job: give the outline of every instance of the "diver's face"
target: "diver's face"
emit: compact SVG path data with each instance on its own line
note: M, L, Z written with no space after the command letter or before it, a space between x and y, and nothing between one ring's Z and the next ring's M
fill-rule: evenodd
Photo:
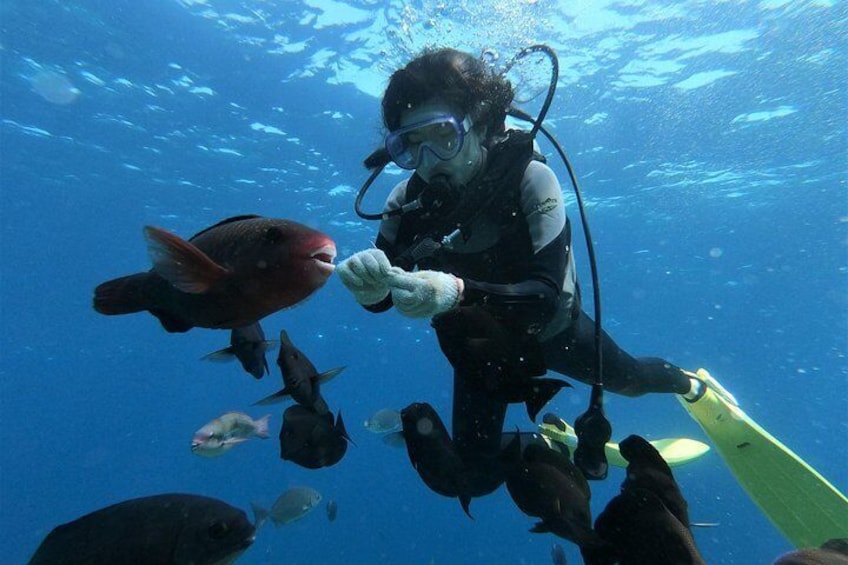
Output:
M438 175L445 175L452 186L460 186L468 183L478 171L483 160L482 136L486 132L478 132L478 128L472 126L469 131L465 133L461 148L455 156L447 160L440 159L433 152L426 150L422 151L421 160L416 170L417 174L428 183ZM459 122L463 116L458 110L445 103L438 100L431 100L401 114L401 128L440 116L454 116Z

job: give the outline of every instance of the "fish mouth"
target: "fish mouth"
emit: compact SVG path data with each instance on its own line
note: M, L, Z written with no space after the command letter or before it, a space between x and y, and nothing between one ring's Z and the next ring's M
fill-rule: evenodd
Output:
M336 266L332 263L336 257L336 249L334 245L329 244L319 248L311 253L310 257L315 263L321 271L326 272L329 276L334 270Z

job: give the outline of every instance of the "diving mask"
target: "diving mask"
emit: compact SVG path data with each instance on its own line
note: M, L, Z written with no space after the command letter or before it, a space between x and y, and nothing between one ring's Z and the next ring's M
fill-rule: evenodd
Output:
M448 115L441 115L403 127L387 135L384 146L394 162L403 169L412 170L417 168L421 164L425 149L440 160L447 161L455 157L462 148L465 135L470 131L471 121L467 116L460 122L455 117Z

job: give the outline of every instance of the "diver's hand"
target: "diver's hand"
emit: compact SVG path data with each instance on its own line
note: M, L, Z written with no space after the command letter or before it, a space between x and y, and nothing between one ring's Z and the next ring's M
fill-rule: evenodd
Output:
M428 318L447 311L455 307L459 304L464 286L462 280L452 275L438 271L426 270L408 273L400 270L393 270L390 278L391 292L394 305L401 314L415 318Z
M335 270L344 285L354 296L358 303L366 306L376 304L385 298L389 293L388 275L392 267L385 253L381 249L372 248L357 252L340 263Z

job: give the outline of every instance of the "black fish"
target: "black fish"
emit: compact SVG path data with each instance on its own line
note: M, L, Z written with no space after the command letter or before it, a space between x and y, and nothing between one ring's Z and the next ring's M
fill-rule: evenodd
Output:
M334 423L332 413L328 411L320 415L313 409L297 404L289 407L284 413L282 426L279 437L281 458L307 468L314 469L331 466L339 462L346 453L349 439L340 411Z
M255 528L248 520L244 512L217 499L187 494L163 494L129 500L98 510L73 521L56 527L45 538L31 559L30 565L112 565L120 563L132 563L142 565L170 564L197 565L212 564L235 559L254 542Z
M313 408L320 414L326 413L328 408L320 393L320 385L327 382L344 370L346 367L338 367L319 374L312 363L291 341L285 331L280 332L280 348L277 363L281 370L284 385L283 389L254 403L254 405L265 405L279 402L290 396L299 404L308 408Z
M627 474L622 484L621 494L612 499L595 521L595 531L609 544L603 548L581 548L585 562L590 565L604 565L616 562L635 565L654 563L684 563L697 565L705 563L696 546L689 527L688 505L683 497L668 465L653 446L640 436L631 435L619 444L622 456L628 461Z
M338 506L335 500L328 500L326 507L326 512L328 521L332 522L336 519L338 511Z
M424 403L413 403L401 411L403 435L410 461L425 484L433 491L444 496L459 499L463 509L470 518L469 506L471 498L466 485L465 467L441 419L430 404Z
M672 564L705 565L689 530L667 508L660 497L650 490L632 487L613 498L595 521L595 531L608 545L601 549L592 547L580 548L586 565L605 565L616 563L623 565Z
M116 315L147 311L157 317L167 332L184 332L194 327L232 329L250 325L279 310L299 303L323 285L334 270L335 245L329 237L309 227L292 221L251 216L238 216L220 222L200 232L187 241L160 228L146 226L144 231L153 265L152 270L108 281L95 288L94 307L101 314Z
M635 435L631 435L619 443L621 454L628 462L626 478L622 485L622 491L632 488L639 488L649 490L658 496L669 511L686 527L690 528L690 521L688 511L688 505L679 488L667 463L652 445L642 437Z
M513 500L523 513L542 519L529 531L537 533L549 532L582 546L593 546L601 543L592 530L592 521L589 503L591 494L585 478L564 454L543 445L532 443L523 450L520 461L508 474L506 480L507 488Z
M261 379L264 375L269 373L269 369L265 354L269 350L277 346L277 342L270 340L266 340L265 335L259 322L254 324L231 330L230 347L224 348L204 356L202 360L219 361L229 361L236 357L247 372L257 379Z
M433 326L437 331L440 347L457 372L469 379L476 380L481 388L494 398L510 403L525 403L529 417L534 421L544 405L564 387L571 387L566 381L550 378L538 378L546 372L542 350L535 338L528 338L510 331L485 308L476 305L452 310L433 319Z

